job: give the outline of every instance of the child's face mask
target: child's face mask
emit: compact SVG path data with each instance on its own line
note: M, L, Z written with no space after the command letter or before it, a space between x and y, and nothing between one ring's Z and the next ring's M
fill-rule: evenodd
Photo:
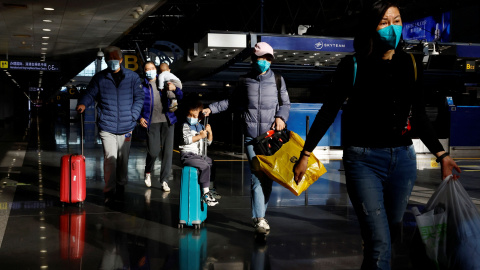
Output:
M198 123L198 118L188 117L187 116L187 121L190 125L194 125Z

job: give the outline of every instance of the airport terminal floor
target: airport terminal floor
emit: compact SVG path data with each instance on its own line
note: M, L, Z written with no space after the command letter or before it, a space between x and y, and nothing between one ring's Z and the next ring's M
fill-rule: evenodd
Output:
M252 226L250 204L250 180L248 164L241 154L227 151L220 145L213 145L208 154L217 162L216 187L222 198L217 206L209 207L206 221L198 231L189 226L179 230L179 195L181 171L179 153L174 153L170 192L163 192L158 181L154 181L150 189L144 183L146 143L136 139L132 144L129 165L129 182L126 187L124 200L115 202L111 207L104 206L103 187L103 154L100 140L95 135L94 123L86 124L84 153L86 157L87 185L86 201L83 209L74 204L63 207L59 199L60 159L63 154L80 152L80 130L78 122L71 122L34 109L28 123L13 121L4 124L0 137L0 269L229 269L359 269L362 261L362 243L357 220L346 191L341 155L320 155L328 172L309 188L307 201L304 193L298 197L275 182L266 217L271 227L271 232L264 238L256 237ZM416 259L420 253L415 231L415 220L410 210L411 206L423 206L441 181L439 167L418 169L418 178L404 218L400 239L394 244L392 269L416 269ZM461 175L462 183L478 207L480 203L479 159L455 159L464 171ZM431 161L431 155L418 155L419 163ZM158 180L160 162L155 166L154 180Z

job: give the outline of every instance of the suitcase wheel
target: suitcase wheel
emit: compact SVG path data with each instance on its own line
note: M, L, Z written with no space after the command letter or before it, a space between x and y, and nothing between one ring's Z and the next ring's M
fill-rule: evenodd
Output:
M84 202L79 202L78 205L79 208L83 208L84 204Z
M183 224L179 223L178 225L178 229L183 229Z
M200 228L200 224L194 224L194 228L195 230L199 230Z

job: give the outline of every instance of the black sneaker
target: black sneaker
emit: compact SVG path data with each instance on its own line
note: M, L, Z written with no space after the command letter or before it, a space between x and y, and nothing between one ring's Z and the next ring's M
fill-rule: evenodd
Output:
M218 204L218 201L214 198L210 192L203 194L201 201L204 202L209 206L214 206Z
M125 187L126 186L122 185L117 184L116 187L115 195L115 199L120 200L118 201L123 201L125 196Z
M114 195L115 195L113 191L109 191L104 193L105 198L104 201L105 206L111 206L114 202Z
M215 198L216 200L221 199L222 196L217 192L215 188L211 189L210 188L210 192L214 199Z

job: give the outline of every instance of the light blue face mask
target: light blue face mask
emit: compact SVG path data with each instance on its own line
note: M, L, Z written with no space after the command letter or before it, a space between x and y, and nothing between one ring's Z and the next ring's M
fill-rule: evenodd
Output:
M269 69L271 64L266 60L257 60L257 62L255 66L257 70L261 73L263 73L265 72Z
M151 80L155 78L157 74L156 70L148 70L147 72L146 70L146 75L147 79Z
M187 117L187 122L191 125L196 125L198 122L198 118L195 118Z
M120 68L120 61L118 60L109 60L106 62L108 67L111 71L115 71Z
M398 25L391 25L389 26L384 28L377 31L380 37L380 40L390 49L396 49L397 46L400 40L400 39L402 32L402 26Z

